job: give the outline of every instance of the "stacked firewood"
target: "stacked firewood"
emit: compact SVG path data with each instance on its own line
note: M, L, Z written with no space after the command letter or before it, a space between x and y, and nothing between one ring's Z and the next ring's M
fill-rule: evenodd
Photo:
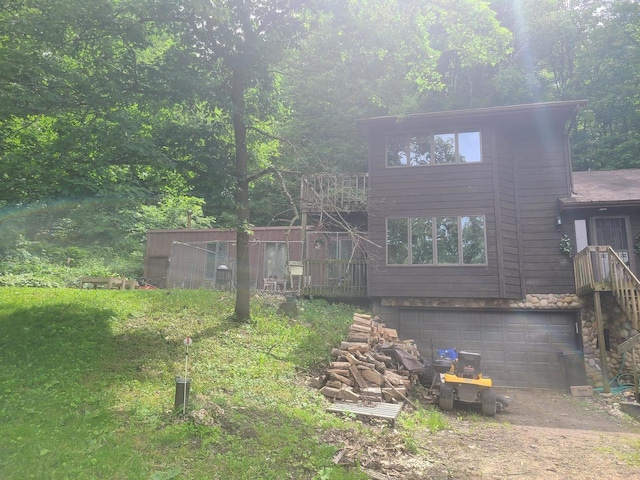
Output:
M329 398L357 402L392 402L405 399L408 391L417 381L416 373L423 368L419 360L419 353L413 340L400 341L395 329L386 328L379 317L373 317L355 312L347 339L339 347L332 350L333 360L323 376L314 379L313 384L324 395Z

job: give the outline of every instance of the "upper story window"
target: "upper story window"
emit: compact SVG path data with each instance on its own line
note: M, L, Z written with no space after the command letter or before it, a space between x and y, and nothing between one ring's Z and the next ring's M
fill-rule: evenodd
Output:
M407 134L387 134L387 146L386 163L387 167L418 166L463 163L475 163L481 161L481 149L480 132L467 132L445 133L432 135L425 133L414 132Z
M387 219L387 265L486 265L486 249L485 216L442 216L440 217L429 217L411 218L403 217Z

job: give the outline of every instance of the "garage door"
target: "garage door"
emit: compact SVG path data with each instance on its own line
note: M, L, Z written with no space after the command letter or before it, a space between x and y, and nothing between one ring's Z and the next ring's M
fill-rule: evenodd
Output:
M558 353L574 353L577 347L576 314L563 312L514 312L427 310L402 310L400 314L399 331L400 338L415 340L423 357L431 358L431 352L443 348L451 348L482 353L481 367L485 375L491 377L497 386L548 388L561 388L566 385L560 369Z

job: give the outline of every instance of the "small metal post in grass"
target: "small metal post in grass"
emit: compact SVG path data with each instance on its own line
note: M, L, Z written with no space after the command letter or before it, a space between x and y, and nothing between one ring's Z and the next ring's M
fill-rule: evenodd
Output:
M183 406L183 415L187 414L186 413L187 395L188 371L188 363L189 347L192 343L191 337L187 336L184 341L185 347L186 345L185 364L184 389Z

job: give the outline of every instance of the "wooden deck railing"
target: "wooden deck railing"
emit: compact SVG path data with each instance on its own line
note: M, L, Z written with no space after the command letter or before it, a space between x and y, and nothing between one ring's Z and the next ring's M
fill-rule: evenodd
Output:
M366 297L367 265L365 260L347 260L325 259L318 260L308 259L303 261L304 267L304 282L300 292L304 295L309 295L327 297Z
M308 212L333 211L344 211L348 212L365 211L367 203L368 174L364 173L356 174L330 174L304 175L301 180L301 206L303 211Z
M574 272L576 287L576 291L578 295L586 295L595 291L607 291L611 290L608 275L608 258L606 254L608 246L589 246L584 249L574 256Z
M574 268L576 287L576 292L580 295L586 295L596 291L611 291L613 295L632 323L633 328L637 329L640 318L640 282L615 251L609 246L588 246L574 257Z

